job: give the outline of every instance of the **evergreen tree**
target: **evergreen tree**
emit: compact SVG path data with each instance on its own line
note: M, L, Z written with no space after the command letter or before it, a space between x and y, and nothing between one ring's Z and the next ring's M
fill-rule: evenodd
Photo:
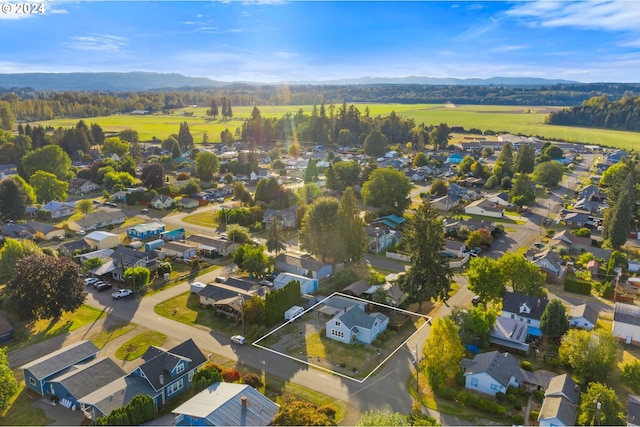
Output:
M607 237L613 247L618 248L624 244L631 229L631 221L634 208L634 203L636 199L636 193L634 185L634 174L628 174L624 184L623 189L615 205L609 208L610 211L608 215L605 215L605 222L604 226L607 230Z
M532 173L535 167L535 151L532 145L525 144L520 146L518 150L516 155L514 168L516 173L523 173L527 174Z
M212 97L209 111L209 115L213 116L215 120L215 118L218 116L219 111L218 110L218 106L217 106L215 98L213 98Z
M511 142L506 142L501 149L500 154L498 158L497 163L501 164L505 175L512 176L514 171L513 164L513 148Z
M268 250L276 253L276 255L286 249L286 244L284 232L283 228L279 224L278 218L272 218L268 228L268 232L266 244Z
M405 244L408 249L412 266L406 274L401 275L398 279L398 284L403 291L408 293L413 301L419 302L421 306L423 302L433 299L439 298L445 301L449 298L449 293L451 286L452 271L449 265L448 258L443 257L442 252L446 241L442 226L442 222L438 217L438 213L425 198L413 218L409 220L405 233Z
M326 185L325 183L326 188L333 190L339 190L340 186L340 184L333 168L333 164L330 163L329 166L326 171Z
M360 215L360 211L355 193L352 187L348 187L343 194L340 203L338 211L338 233L342 244L343 258L345 262L352 263L359 263L363 256L367 243L367 238Z
M557 340L563 336L567 331L569 327L569 323L565 307L559 299L552 299L548 304L540 319L540 328L543 334L554 340Z
M184 151L188 150L192 148L194 144L194 140L189 130L188 123L185 121L180 124L180 127L178 137L178 141L180 149Z
M317 160L313 159L309 159L308 165L305 171L304 183L308 183L318 181L318 172L316 164L317 164Z

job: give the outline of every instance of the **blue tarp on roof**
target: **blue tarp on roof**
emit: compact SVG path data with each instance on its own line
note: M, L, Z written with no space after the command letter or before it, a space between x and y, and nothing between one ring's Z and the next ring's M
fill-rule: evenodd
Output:
M538 328L530 326L528 326L528 334L532 336L540 337L542 334L541 335L541 330Z

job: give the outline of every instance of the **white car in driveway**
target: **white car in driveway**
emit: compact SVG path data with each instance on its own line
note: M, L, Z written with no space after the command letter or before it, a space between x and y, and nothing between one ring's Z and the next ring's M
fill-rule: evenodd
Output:
M233 343L240 345L244 345L246 342L246 340L244 336L240 335L235 335L230 338Z
M133 291L130 289L119 289L119 290L111 294L114 299L117 299L127 297L133 294Z
M91 285L99 281L99 279L94 277L89 277L91 278L85 278L84 280L86 285Z

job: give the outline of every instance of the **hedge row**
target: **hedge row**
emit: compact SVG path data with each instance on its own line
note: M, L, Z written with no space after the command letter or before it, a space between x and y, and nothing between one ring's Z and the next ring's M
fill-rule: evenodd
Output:
M461 391L456 394L455 400L464 405L472 407L487 412L498 415L506 415L506 407L497 403L497 402L469 393L465 391Z
M566 279L564 282L564 290L570 292L586 295L590 295L591 291L591 284L588 282L571 279Z

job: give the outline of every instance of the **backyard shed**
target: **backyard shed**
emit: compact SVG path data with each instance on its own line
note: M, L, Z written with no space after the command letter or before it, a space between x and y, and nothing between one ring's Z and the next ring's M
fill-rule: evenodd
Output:
M300 284L301 294L312 294L316 292L318 287L318 280L309 278L302 276L294 274L288 273L281 273L274 279L274 288L275 290L283 288L287 284L292 281L297 280Z

